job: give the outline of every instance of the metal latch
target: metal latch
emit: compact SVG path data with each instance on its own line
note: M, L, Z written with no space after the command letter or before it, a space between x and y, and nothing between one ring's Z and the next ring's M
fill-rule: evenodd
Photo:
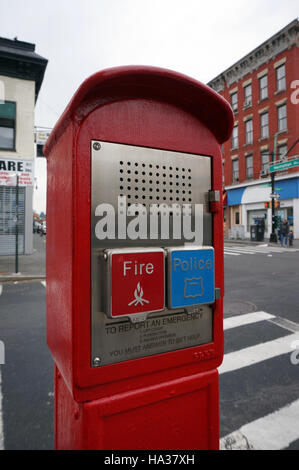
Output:
M218 211L220 207L220 191L218 190L209 190L207 194L208 205L209 207L208 211L213 213L214 212L218 212Z
M208 201L211 202L220 202L220 191L218 190L210 190L208 193Z

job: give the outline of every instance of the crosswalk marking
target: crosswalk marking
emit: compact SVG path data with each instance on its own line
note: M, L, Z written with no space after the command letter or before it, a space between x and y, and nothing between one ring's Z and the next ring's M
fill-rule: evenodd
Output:
M239 256L242 254L240 253L236 253L231 251L225 250L224 249L224 254L227 254L235 256Z
M248 249L244 247L245 248L241 248L229 247L230 248L225 247L224 250L225 251L229 250L229 251L241 253L245 253L247 251L254 254L259 253L269 253L269 250L264 249L266 248L260 249Z
M232 249L224 248L224 251L228 251L228 250L232 251L236 253L242 253L251 254L255 254L255 252L251 250L244 249L234 248Z
M293 442L297 440L299 436L298 427L299 405L299 399L272 413L247 424L243 426L238 430L224 437L220 441L220 450L246 450L250 449L261 450L278 450L287 448Z
M247 450L251 449L260 450L278 450L288 448L291 443L299 440L299 430L298 426L299 414L299 399L270 414L248 423L237 430L220 439L220 450ZM237 370L285 354L294 352L293 346L295 342L298 344L299 336L299 326L298 324L263 311L229 317L224 319L224 330L228 330L234 328L266 320L294 333L280 338L230 353L224 355L224 360L219 369L219 373L223 374Z
M257 312L256 312L245 314L235 316L227 318L225 318L223 323L224 327L224 330L226 330L237 327L254 323L261 321L273 319L275 318L275 316L263 311L259 311Z
M244 367L250 366L269 359L291 352L291 347L292 343L299 340L299 334L292 334L286 336L237 351L232 352L224 356L224 360L219 369L219 373L222 374L234 371Z

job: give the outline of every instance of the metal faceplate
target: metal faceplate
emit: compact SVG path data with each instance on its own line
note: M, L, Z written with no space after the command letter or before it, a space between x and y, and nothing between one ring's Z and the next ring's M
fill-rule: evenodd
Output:
M165 308L162 312L150 314L142 321L136 323L125 317L116 319L110 318L104 313L109 289L107 275L107 261L106 250L113 249L147 247L168 247L181 246L193 240L184 238L183 229L181 238L172 238L172 225L177 210L181 210L184 204L191 204L191 224L194 231L195 205L202 205L203 236L201 245L212 246L212 218L209 208L208 195L211 188L211 157L98 141L91 141L91 366L100 366L204 344L212 341L213 337L212 305L201 305L186 309L169 310ZM146 214L147 222L147 232L143 238L131 239L118 230L118 222L125 212L134 208L134 204L141 204ZM96 226L101 218L99 208L103 203L114 207L115 217L115 238L99 239L96 235ZM151 238L150 219L153 204L159 205L162 213L164 205L172 208L169 212L169 238L161 238L165 235L158 223L158 236ZM119 204L119 196L126 197L126 206ZM135 215L126 216L127 226Z

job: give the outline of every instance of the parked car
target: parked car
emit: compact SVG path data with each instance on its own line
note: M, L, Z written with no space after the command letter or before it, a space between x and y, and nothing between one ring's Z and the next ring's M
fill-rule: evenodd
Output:
M40 224L38 222L34 221L33 224L33 233L38 233L39 231L39 226Z
M46 222L43 222L42 226L41 224L41 234L47 235L46 234Z
M41 225L40 223L35 221L33 225L33 233L40 233L41 229Z

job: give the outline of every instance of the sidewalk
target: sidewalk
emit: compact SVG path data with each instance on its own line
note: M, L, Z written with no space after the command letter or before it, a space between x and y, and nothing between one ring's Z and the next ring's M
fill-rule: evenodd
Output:
M15 273L15 255L5 256L0 256L0 282L11 281L16 281L38 279L45 279L46 275L45 263L46 253L46 237L38 234L33 234L33 253L30 255L19 255L18 259L19 273Z

